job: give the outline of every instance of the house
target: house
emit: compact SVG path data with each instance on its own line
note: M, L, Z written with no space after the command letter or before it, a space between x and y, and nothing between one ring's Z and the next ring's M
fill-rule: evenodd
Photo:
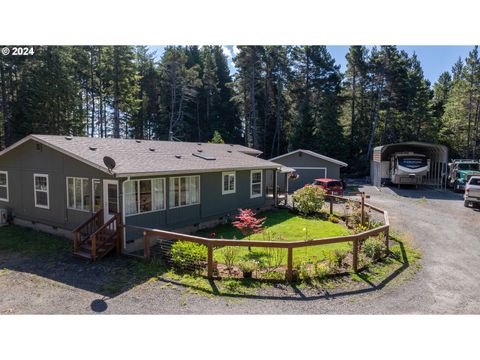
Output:
M104 224L110 227L102 234L97 234L95 241L107 241L110 235L110 246L116 234L124 252L134 248L136 239L141 237L142 233L131 231L118 232L116 223L121 224L171 230L191 231L223 221L234 215L238 208L262 209L273 206L274 202L266 196L264 187L267 171L275 180L281 165L256 157L262 152L238 145L102 138L41 135L30 135L0 152L0 208L6 208L10 219L17 224L71 237L73 230L83 224L78 232L81 236L80 242L93 241L89 237Z
M315 178L329 178L340 179L340 169L347 166L347 164L343 162L309 150L299 149L273 158L269 159L286 167L294 169L298 177L294 179L285 180L285 177L278 177L278 185L281 189L287 187L288 192L292 192L302 187L306 184L311 184ZM286 180L288 184L284 184Z

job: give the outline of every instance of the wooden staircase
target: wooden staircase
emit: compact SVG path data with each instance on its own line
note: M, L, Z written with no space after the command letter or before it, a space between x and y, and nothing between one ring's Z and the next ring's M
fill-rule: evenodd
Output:
M106 255L114 249L117 249L117 254L121 254L121 245L120 218L119 214L114 215L110 220L102 224L103 216L103 209L100 209L88 220L73 231L73 237L74 247L73 251L74 255L86 259L93 261L98 260Z

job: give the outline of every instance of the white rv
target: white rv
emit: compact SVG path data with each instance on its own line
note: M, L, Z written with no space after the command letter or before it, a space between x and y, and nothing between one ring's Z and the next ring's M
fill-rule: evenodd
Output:
M430 160L424 155L412 152L395 152L390 159L390 179L392 183L399 186L403 184L416 185L422 184L430 168Z

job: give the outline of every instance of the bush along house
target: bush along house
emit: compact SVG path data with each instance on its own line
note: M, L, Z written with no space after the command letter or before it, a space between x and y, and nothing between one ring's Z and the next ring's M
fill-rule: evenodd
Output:
M190 232L228 220L236 214L239 208L266 209L276 204L277 192L270 197L265 194L265 174L273 175L273 188L277 189L277 172L282 170L282 165L256 157L262 153L257 150L238 145L123 139L41 135L30 135L0 152L0 209L6 209L9 221L22 226L74 238L74 252L78 255L94 260L113 250L126 253L139 249L142 233L131 227L123 228L121 224L143 227Z

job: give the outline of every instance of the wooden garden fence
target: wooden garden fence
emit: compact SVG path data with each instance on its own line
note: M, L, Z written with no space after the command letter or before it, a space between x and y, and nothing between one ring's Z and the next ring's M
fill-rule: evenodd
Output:
M255 247L287 249L287 267L286 276L287 280L291 280L293 275L293 255L294 249L313 246L318 246L337 243L353 242L353 253L352 266L354 271L358 272L358 263L359 243L367 238L381 234L384 234L386 247L388 252L389 246L389 231L390 225L387 211L364 202L365 196L361 192L361 200L331 195L324 195L330 205L329 211L332 215L334 202L338 200L343 201L353 201L360 205L362 214L362 225L364 222L364 213L365 209L370 209L379 213L383 214L384 224L373 229L367 230L357 234L308 240L301 240L288 242L272 241L221 239L207 238L168 231L128 225L123 225L125 228L137 231L143 231L144 249L144 259L150 259L150 239L153 237L159 237L166 240L176 240L187 241L207 246L207 274L208 278L213 278L214 263L213 258L213 253L214 249L228 246L241 247Z

